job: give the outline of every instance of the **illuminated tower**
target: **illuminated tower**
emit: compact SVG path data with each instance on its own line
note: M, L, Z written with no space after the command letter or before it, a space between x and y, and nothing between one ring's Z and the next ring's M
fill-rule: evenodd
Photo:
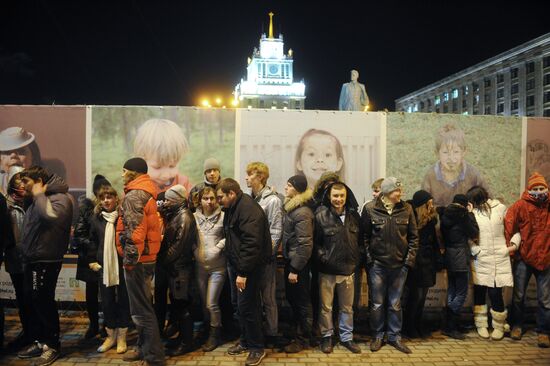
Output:
M255 46L252 56L248 58L247 75L246 79L241 79L240 83L236 85L234 94L241 107L287 109L304 109L305 93L305 82L293 82L293 53L290 48L285 56L284 51L284 45L282 33L276 39L273 35L273 13L269 13L270 20L268 37L263 33L260 39L260 46L259 51Z

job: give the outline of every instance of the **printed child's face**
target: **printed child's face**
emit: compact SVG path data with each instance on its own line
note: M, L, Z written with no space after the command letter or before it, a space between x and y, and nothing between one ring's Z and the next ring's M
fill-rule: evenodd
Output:
M441 166L442 170L449 172L458 172L462 169L462 165L465 153L465 150L459 146L456 142L451 142L448 144L442 144L438 153Z
M172 162L167 165L162 165L155 160L146 160L148 167L148 173L151 179L162 189L170 187L173 183L175 178L178 173L178 162Z
M309 186L313 186L321 176L324 173L328 171L338 172L342 167L343 163L343 159L337 155L337 143L333 137L331 136L319 134L315 134L306 138L303 143L303 150L301 154L300 159L297 163L297 169L303 172L307 179Z
M31 166L33 158L32 156L32 152L28 146L16 150L6 151L0 151L0 170L7 172L11 166L17 165L27 169Z

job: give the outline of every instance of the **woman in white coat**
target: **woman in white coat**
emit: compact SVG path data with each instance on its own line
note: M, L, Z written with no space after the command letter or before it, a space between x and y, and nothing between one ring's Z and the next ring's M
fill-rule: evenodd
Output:
M479 238L476 244L471 247L473 259L471 263L472 276L474 285L474 318L477 331L480 337L487 339L499 340L503 338L505 329L507 314L503 299L502 290L504 286L513 287L513 277L510 257L513 247L507 247L504 235L504 218L506 206L495 199L491 199L485 189L479 186L474 186L467 193L468 200L473 204L474 208L473 212L479 227ZM488 330L487 293L491 302L492 334Z

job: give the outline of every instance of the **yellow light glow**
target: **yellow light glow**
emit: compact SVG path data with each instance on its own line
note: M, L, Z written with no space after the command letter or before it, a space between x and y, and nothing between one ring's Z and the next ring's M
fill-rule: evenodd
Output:
M234 105L234 107L238 106L239 102L237 99L233 99L231 103L233 107Z
M219 97L215 99L216 104L219 105L222 103L221 97L220 99Z
M208 99L205 99L203 100L202 100L201 104L203 105L201 106L208 107L210 106L209 100L208 102Z

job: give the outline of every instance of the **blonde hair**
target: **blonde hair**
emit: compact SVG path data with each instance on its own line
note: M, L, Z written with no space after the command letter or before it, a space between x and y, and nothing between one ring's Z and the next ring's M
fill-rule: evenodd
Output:
M431 199L425 203L418 207L414 208L416 212L417 222L417 229L419 230L423 228L426 224L432 220L437 218L437 213L433 204L431 205L427 204L433 199Z
M442 145L448 145L454 142L463 150L466 149L464 132L460 129L456 127L452 124L447 124L439 129L436 134L435 145L436 143L436 153L438 153Z
M247 165L246 171L249 176L252 172L255 172L259 176L262 183L264 185L266 184L269 177L269 170L268 166L264 163L260 162L252 162Z
M181 128L177 124L172 121L164 119L149 119L139 127L134 143L134 154L146 160L155 160L159 165L163 166L179 162L182 158L184 154L188 152L189 146Z

